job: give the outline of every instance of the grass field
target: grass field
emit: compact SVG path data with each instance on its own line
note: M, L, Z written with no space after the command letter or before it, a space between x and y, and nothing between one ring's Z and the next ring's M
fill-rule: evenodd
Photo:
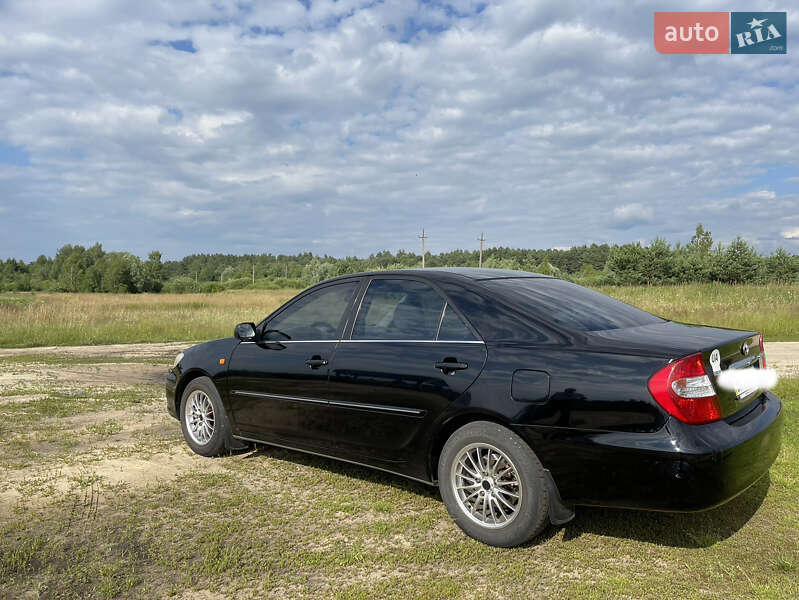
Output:
M297 290L236 291L214 294L158 295L98 294L0 294L0 347L67 345L83 345L138 342L193 341L230 336L236 322L258 321L295 294ZM717 284L697 284L681 286L649 287L603 287L601 291L669 319L765 332L767 341L799 341L799 285L736 286Z
M627 302L662 317L679 321L763 332L767 341L799 341L799 284L775 285L762 285L693 284L689 285L656 287L639 286L598 288L599 291Z
M799 586L799 379L784 379L775 391L784 399L786 416L783 449L769 475L728 505L706 513L682 515L581 508L571 524L550 529L525 547L507 550L491 548L467 538L453 524L434 488L350 465L268 447L216 459L204 459L188 452L177 423L165 414L162 387L119 378L113 386L96 384L91 373L147 367L139 361L127 366L117 359L105 365L78 357L45 359L41 356L1 358L0 401L0 598L248 598L346 599L389 598L682 598L798 598ZM168 357L156 357L152 369L164 369Z
M0 294L0 347L10 347L111 344L117 343L183 341L205 340L231 336L236 323L246 321L259 321L295 294L297 290L238 291L210 294Z

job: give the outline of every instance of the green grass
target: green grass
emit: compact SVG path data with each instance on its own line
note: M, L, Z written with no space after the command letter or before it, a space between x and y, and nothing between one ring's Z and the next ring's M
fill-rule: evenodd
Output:
M624 287L610 286L596 289L601 292L617 298L667 319L684 322L756 331L763 333L767 341L799 341L799 284L747 285L704 284L653 287L641 286Z
M259 321L295 294L298 290L260 290L205 294L19 294L20 302L0 301L0 347L23 347L204 340L231 336L236 323L246 321ZM7 294L4 298L16 298Z
M158 386L95 389L2 407L5 439L29 439L36 452L28 457L30 476L21 481L12 467L0 471L0 492L10 487L24 492L23 499L0 513L0 597L105 598L199 597L372 599L442 598L798 598L799 590L799 379L784 379L775 390L786 406L783 448L769 475L722 508L699 514L667 514L579 507L576 518L564 527L550 529L526 546L513 549L490 548L466 537L453 524L434 488L344 463L268 447L216 459L199 459L145 485L114 484L97 471L109 458L139 461L167 451L187 456L177 422L165 415ZM127 408L164 418L133 440L118 440L139 421ZM41 437L71 437L81 442L67 455L60 447L35 441L32 431ZM103 412L125 408L124 416L109 418ZM92 427L79 417L94 417Z
M253 290L208 294L6 294L0 297L0 347L15 347L208 340L232 335L234 324L244 321L258 321L295 294L297 290ZM692 284L676 286L602 287L600 291L672 320L759 331L764 333L768 341L799 340L799 284L761 285Z

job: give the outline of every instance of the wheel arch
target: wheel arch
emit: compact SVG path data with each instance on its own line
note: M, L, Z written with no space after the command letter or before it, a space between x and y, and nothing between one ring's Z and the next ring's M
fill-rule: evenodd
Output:
M436 430L432 438L428 455L428 463L429 477L431 482L436 483L438 479L437 477L438 463L441 452L446 442L453 433L462 427L472 422L479 421L486 421L493 422L512 430L513 429L509 421L498 414L488 411L475 410L463 413L458 413L443 421Z
M436 431L432 441L428 458L430 475L430 482L438 483L437 475L439 458L444 445L451 435L460 428L472 422L479 421L485 421L492 422L507 428L520 436L525 443L530 444L523 435L519 434L509 421L498 414L487 411L471 411L464 413L459 413L442 422L441 426ZM542 464L549 490L549 520L554 525L561 525L572 520L575 514L573 508L563 502L554 478L548 468Z
M175 393L175 407L177 418L181 419L181 406L183 393L190 382L200 377L207 377L213 382L211 375L202 369L198 368L193 368L183 373L177 385Z

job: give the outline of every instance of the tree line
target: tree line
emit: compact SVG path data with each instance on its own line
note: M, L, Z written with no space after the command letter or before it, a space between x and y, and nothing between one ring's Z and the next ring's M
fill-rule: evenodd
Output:
M228 289L302 287L339 275L364 271L421 267L421 255L403 250L397 252L381 251L366 258L318 256L308 252L292 255L266 253L242 255L220 254L195 254L176 261L163 261L161 253L155 250L144 260L128 252L105 252L99 243L88 248L78 245L67 245L59 249L54 257L40 256L33 262L10 259L0 263L0 291L110 292L119 293L162 292L214 292ZM585 285L656 285L698 282L751 283L789 283L799 281L799 257L781 248L769 255L762 255L740 237L729 244L714 243L711 233L700 224L690 242L673 246L660 237L647 246L638 243L618 245L596 244L545 250L497 247L483 250L483 267L531 271L561 277ZM474 267L478 265L479 251L456 250L424 256L426 266Z

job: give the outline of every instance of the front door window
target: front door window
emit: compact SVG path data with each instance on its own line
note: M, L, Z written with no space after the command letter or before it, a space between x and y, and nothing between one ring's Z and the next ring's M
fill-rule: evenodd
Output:
M353 296L361 282L346 282L325 287L309 294L295 302L269 321L264 332L263 339L269 341L297 341L338 340L344 325L344 317Z

